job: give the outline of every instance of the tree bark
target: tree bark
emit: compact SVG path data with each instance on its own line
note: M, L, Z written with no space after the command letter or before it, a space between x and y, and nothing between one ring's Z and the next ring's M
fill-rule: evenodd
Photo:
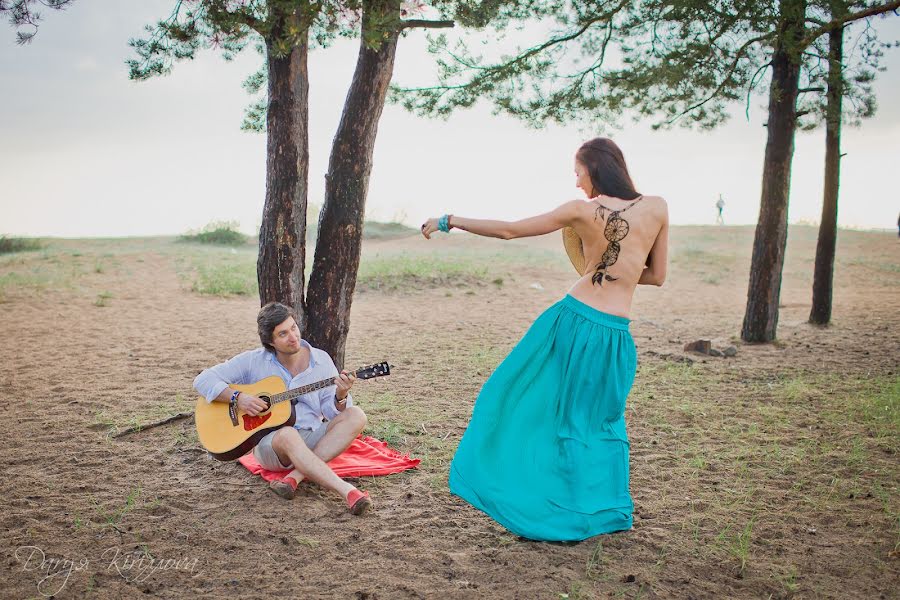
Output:
M363 2L361 45L356 68L333 144L326 181L325 197L319 220L317 244L307 297L308 318L304 335L311 344L328 352L339 369L343 367L345 346L349 325L349 317L360 258L365 206L378 123L382 113L393 69L400 26L400 0L368 0Z
M808 322L825 326L830 322L832 308L833 272L836 249L837 221L840 169L840 139L842 120L843 77L842 62L843 28L829 31L829 69L826 111L826 145L824 187L822 216L819 229L815 261L812 304ZM837 18L843 15L833 15Z
M775 339L778 319L778 308L787 234L787 222L792 159L797 118L796 108L800 67L800 42L803 38L806 0L780 0L781 23L778 39L772 59L772 73L768 117L768 135L764 161L760 212L753 247L747 303L741 337L746 342L768 342Z
M307 66L308 44L305 31L300 42L294 44L287 55L279 56L274 47L275 41L281 38L285 25L284 18L276 17L271 34L267 39L268 90L266 195L259 238L259 249L257 271L261 305L271 301L276 301L294 307L302 323L305 316L304 293L305 245L309 153L308 140L308 73Z

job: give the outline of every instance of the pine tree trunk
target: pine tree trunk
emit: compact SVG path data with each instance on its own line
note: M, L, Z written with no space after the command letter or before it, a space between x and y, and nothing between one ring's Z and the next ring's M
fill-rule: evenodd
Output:
M302 42L294 46L286 56L279 57L273 46L273 40L278 40L285 23L277 20L267 43L268 87L266 193L260 232L257 271L261 305L275 300L295 308L302 323L305 315L304 294L305 245L309 150L308 145L308 74L307 65L308 45L304 34Z
M747 303L741 337L746 342L768 342L775 339L778 319L778 308L787 234L788 207L792 159L797 118L796 108L800 67L799 43L803 36L806 0L780 0L781 24L777 43L772 60L772 73L768 117L768 136L764 161L760 212L753 247Z
M829 70L826 113L826 150L823 206L818 238L815 261L812 304L808 322L825 326L831 320L833 281L833 270L836 251L837 221L840 168L840 136L841 132L843 87L842 58L843 29L835 29L829 33Z
M308 320L303 335L311 344L328 352L339 369L343 367L345 345L349 327L349 317L360 258L365 206L378 123L385 103L397 48L400 0L373 0L363 2L363 21L360 51L354 76L346 99L342 116L333 144L326 181L325 197L319 221L315 258L307 295Z

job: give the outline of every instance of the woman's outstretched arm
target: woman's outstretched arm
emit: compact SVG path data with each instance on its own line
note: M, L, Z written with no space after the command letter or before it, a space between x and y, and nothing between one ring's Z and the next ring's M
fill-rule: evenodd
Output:
M465 218L453 215L449 218L449 227L461 229L477 235L505 239L510 239L542 235L555 231L572 224L578 217L577 207L583 202L574 200L561 205L552 211L539 215L516 221L505 221ZM431 234L439 230L439 218L431 218L422 225L421 230L426 239L430 239Z

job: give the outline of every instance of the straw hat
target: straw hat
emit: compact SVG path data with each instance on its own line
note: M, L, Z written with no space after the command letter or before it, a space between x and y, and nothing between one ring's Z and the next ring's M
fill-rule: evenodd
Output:
M566 227L562 229L563 243L567 254L573 266L580 276L584 274L587 266L584 254L582 240L573 227Z

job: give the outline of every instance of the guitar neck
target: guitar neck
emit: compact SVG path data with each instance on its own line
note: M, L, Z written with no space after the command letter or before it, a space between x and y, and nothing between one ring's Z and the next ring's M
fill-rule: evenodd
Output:
M317 382L282 392L271 397L272 404L292 400L298 397L317 390L334 385L336 381L336 376Z
M308 393L336 384L337 376L289 390L271 396L269 401L273 404L291 400ZM356 378L363 379L367 379L375 377L379 377L390 374L390 366L386 361L378 364L359 369L353 374Z

